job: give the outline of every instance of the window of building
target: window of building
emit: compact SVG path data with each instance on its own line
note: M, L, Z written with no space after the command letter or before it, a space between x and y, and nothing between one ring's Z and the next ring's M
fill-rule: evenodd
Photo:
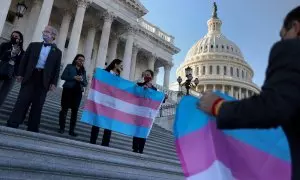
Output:
M239 69L237 67L236 74L237 72L237 77L239 77Z
M224 45L222 45L222 49L224 49Z
M242 69L242 79L244 79L244 71Z
M224 66L224 75L227 75L227 68L228 67Z
M216 48L218 48L218 45L216 45Z
M202 75L205 75L206 73L206 67L204 66L202 66Z
M209 68L209 74L212 74L213 68L211 65Z
M200 75L199 74L199 67L196 67L196 76Z
M215 67L217 68L217 73L219 76L220 72L220 67L219 66Z
M233 76L234 72L233 74L233 66L232 68L231 66L230 71L231 76Z
M211 45L211 49L213 49L213 45Z

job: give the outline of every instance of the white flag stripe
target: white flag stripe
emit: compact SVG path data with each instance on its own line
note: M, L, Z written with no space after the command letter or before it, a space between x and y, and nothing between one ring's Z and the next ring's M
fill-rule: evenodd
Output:
M129 114L150 118L153 120L156 118L157 112L159 110L154 110L150 108L141 106L138 106L115 98L111 96L106 95L92 89L91 88L88 97L89 100L93 101L98 104L102 104L103 105Z
M229 168L228 168L221 162L216 160L208 169L202 172L195 175L191 176L185 179L188 180L235 180L235 179L232 174Z

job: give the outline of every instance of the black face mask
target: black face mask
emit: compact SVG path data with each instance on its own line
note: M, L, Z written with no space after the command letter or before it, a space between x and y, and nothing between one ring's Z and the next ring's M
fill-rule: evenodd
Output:
M11 37L11 42L13 45L17 44L17 38L13 37Z

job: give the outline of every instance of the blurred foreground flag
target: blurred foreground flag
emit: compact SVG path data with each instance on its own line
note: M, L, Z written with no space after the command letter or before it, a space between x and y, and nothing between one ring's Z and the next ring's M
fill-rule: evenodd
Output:
M177 108L174 126L174 133L176 141L176 148L185 176L187 180L286 180L290 179L290 164L289 149L287 140L281 128L268 130L255 130L251 129L243 130L231 130L221 131L216 128L216 122L214 118L197 109L196 105L199 99L191 96L186 96L181 101ZM234 100L226 95L218 93L219 95L227 100Z
M147 88L139 87L134 83L116 76L97 67L85 105L81 121L89 124L121 133L131 136L146 138L149 134L156 116L164 98L164 94Z

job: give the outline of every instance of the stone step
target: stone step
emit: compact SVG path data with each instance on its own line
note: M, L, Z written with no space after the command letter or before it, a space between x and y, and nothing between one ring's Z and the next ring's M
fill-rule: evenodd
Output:
M47 180L54 174L59 174L59 179L67 175L66 171L68 170L70 176L74 178L89 179L101 178L101 177L113 179L170 179L182 179L182 172L178 161L174 161L154 156L144 155L103 147L66 139L51 136L37 133L28 132L12 128L0 127L0 156L1 160L0 165L0 177L14 178L14 175L25 171L23 179L31 178L37 179L46 172L51 175ZM43 171L40 175L37 173ZM30 173L25 172L30 171ZM138 175L143 175L142 177Z
M147 141L145 146L144 153L145 154L153 155L170 159L177 160L176 152L174 151L175 147L170 146L169 148L164 148L156 142L155 141L151 142ZM110 145L111 148L119 149L124 150L130 152L132 151L132 138L130 137L126 137L122 139L121 138L120 139L118 134L112 133L112 135ZM40 132L41 133L64 138L71 139L87 143L89 142L89 136L84 136L80 135L76 138L68 135L68 133L66 133L62 135L58 133L55 131L53 131L48 128L42 128L41 127ZM100 146L102 138L102 133L100 134L99 132L99 138L97 142L98 145ZM19 127L21 128L19 129L25 129L27 128L23 125Z
M47 114L48 113L50 114L51 112L51 116L57 116L57 120L58 118L58 114L60 110L60 99L59 101L55 101L52 99L48 99L45 103L43 110L43 113ZM7 98L2 108L6 108L11 111L12 111L14 105L16 100L15 97L10 94ZM78 119L80 119L82 112L81 108L78 113ZM171 133L167 131L164 131L160 133L166 133L173 137ZM90 125L84 124L87 126L89 126Z
M51 129L56 132L57 132L58 128L59 128L58 119L58 114L56 113L51 115L47 115L48 111L44 111L46 112L42 114L41 123L40 127L42 128L46 128ZM167 147L172 146L174 145L173 141L173 137L170 135L164 138L162 138L162 134L158 131L154 130L150 133L149 139L151 142L154 138L156 142L161 142L162 146L166 146ZM81 122L78 122L76 129L77 133L80 135L90 136L91 126ZM4 124L5 124L7 119L8 119L10 114L11 114L11 110L5 108L5 104L0 111L0 118L2 119L3 123ZM66 130L68 130L69 124L69 120L67 120L66 125ZM119 135L126 137L128 137L124 135L120 134Z

